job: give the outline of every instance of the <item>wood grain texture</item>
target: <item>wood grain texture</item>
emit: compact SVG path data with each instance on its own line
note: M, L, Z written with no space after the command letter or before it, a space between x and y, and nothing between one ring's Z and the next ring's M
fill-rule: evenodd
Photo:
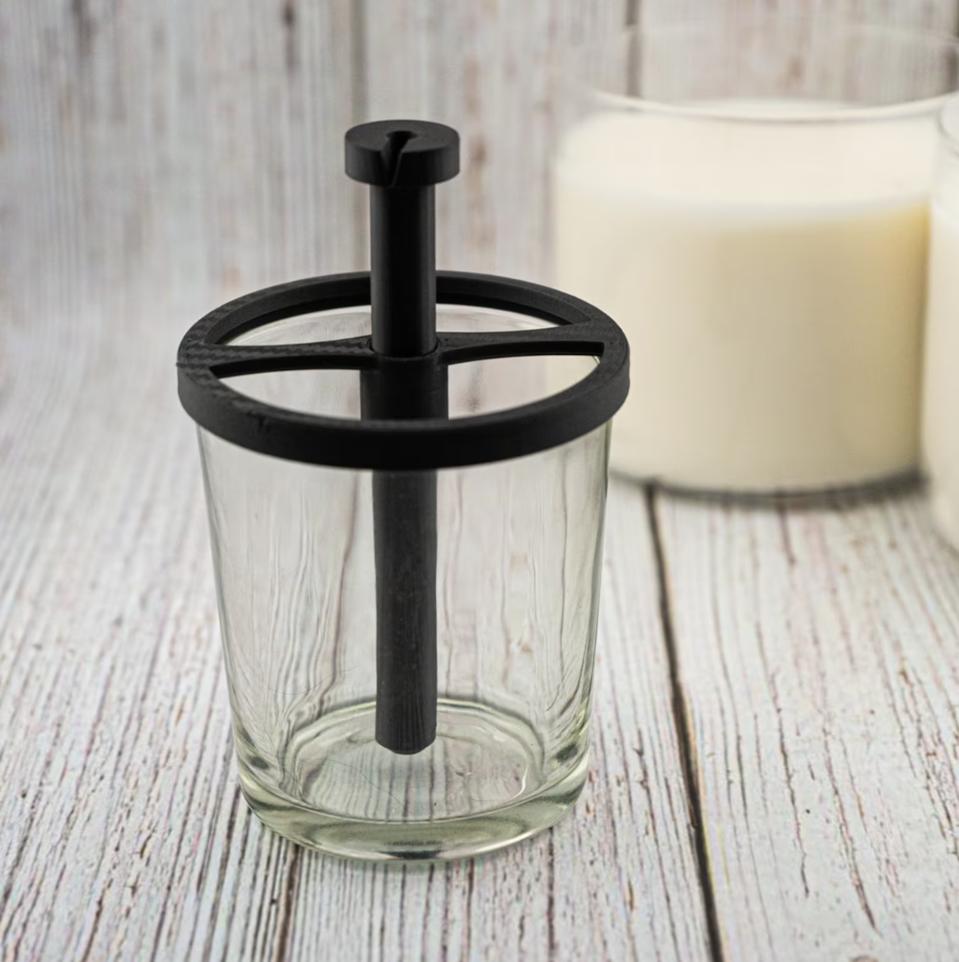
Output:
M546 170L555 139L576 103L566 84L621 64L594 61L595 40L628 18L653 18L659 1L502 3L266 0L245 4L34 0L0 5L0 785L0 956L5 960L290 959L670 959L955 958L956 684L957 562L931 536L920 500L840 503L822 511L768 513L661 498L657 542L668 588L665 632L658 600L656 555L642 490L615 482L610 507L590 780L574 816L549 833L494 858L438 868L367 868L298 851L248 816L236 786L195 443L175 398L172 357L185 324L228 295L293 276L360 267L365 261L363 194L340 175L342 129L364 118L407 112L456 123L470 172L441 196L441 264L532 276L548 275ZM876 3L851 7L946 29L955 25L955 3ZM671 675L689 713L676 728ZM682 758L690 747L695 792L689 799ZM710 945L710 911L723 945ZM706 847L709 879L695 853Z
M957 13L956 4L939 0L726 0L720 5L711 0L639 0L642 24L653 26L680 22L707 15L758 15L774 13L797 17L825 18L840 18L855 21L882 24L895 24L938 31L950 34L955 30Z
M0 489L4 496L0 726L5 733L0 772L6 790L0 798L1 945L4 959L311 959L331 954L344 959L446 958L453 959L707 958L705 929L672 714L646 518L641 494L621 485L613 497L590 783L574 817L545 835L494 858L432 869L369 868L301 852L263 829L247 812L236 787L194 441L172 391L173 340L160 316L140 316L119 343L113 316L38 317L4 328L5 391L0 420L5 451ZM71 353L51 349L66 334Z
M473 3L401 0L387 5L368 1L364 6L364 113L366 117L413 116L448 123L460 129L463 173L438 191L438 265L544 280L549 274L549 164L565 126L581 107L581 87L591 77L622 68L610 55L608 40L623 28L626 0L585 4L576 0L534 0L518 4L495 0Z
M916 42L921 32L941 39L956 35L958 4L920 0L738 0L718 4L702 0L642 0L638 22L640 30L625 74L627 91L656 100L775 97L876 104L925 99L955 90L955 64L951 50L935 40Z
M495 859L423 871L356 866L297 851L250 818L236 788L195 445L175 398L172 363L177 339L188 322L224 296L289 275L349 267L361 261L352 190L338 175L339 142L356 94L348 3L300 7L211 5L156 8L43 3L2 7L2 69L14 81L3 105L2 344L0 562L0 774L7 789L0 798L0 954L5 959L248 959L543 958L705 958L705 930L672 718L646 523L640 504L622 504L620 548L628 566L613 565L606 596L629 620L604 616L598 680L593 776L574 820ZM628 697L612 698L612 679L627 665L638 674Z
M173 329L219 300L259 285L310 274L353 269L364 259L355 229L358 192L342 173L342 132L353 121L354 75L350 42L353 8L349 0L328 0L322 4L193 2L113 4L103 0L43 1L4 5L0 13L0 67L4 80L2 100L2 208L0 305L12 313L90 310L121 318L170 297L183 312L169 322Z
M660 496L658 526L683 725L693 765L693 803L708 867L708 899L717 921L719 952L724 959L954 959L959 927L952 908L959 894L956 858L956 686L954 646L959 585L959 561L934 536L920 495L899 499L837 501L817 509L759 510ZM774 10L956 32L955 4L881 2L795 3L774 3ZM642 24L661 25L715 12L713 4L642 2ZM789 93L791 84L829 83L797 69L792 77L768 75L770 86ZM724 5L729 13L763 14L770 5L744 2ZM763 76L763 64L753 60L756 76Z
M2 774L0 937L4 959L370 958L500 958L521 952L535 958L629 953L637 945L662 958L701 958L703 938L681 785L646 775L641 757L625 748L644 736L660 773L676 771L670 714L609 702L602 674L598 699L608 706L598 727L597 767L579 820L499 858L422 872L366 868L300 853L249 818L235 785L196 456L187 420L176 406L171 360L185 323L223 296L288 276L360 264L354 191L339 174L341 132L352 120L356 78L351 4L170 5L163 7L44 3L3 6L2 67L13 83L3 102L2 363L2 643L0 647ZM654 603L642 609L659 662L640 662L639 690L666 691ZM692 912L670 906L673 888L687 893ZM611 858L621 866L610 886L603 885ZM634 640L606 627L614 647Z
M726 959L955 959L959 950L959 864L955 826L959 810L957 711L959 704L959 558L933 535L922 496L914 492L899 497L838 499L818 509L764 510L661 497L657 514L663 539L666 580L709 862Z

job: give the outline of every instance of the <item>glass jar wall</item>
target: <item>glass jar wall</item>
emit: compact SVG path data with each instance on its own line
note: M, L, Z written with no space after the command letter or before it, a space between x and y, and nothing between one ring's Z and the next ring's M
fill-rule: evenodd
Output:
M328 851L366 857L452 857L495 849L553 823L576 799L585 778L588 718L596 627L608 440L607 425L561 446L521 458L435 471L437 510L436 602L438 685L437 738L417 754L396 754L375 742L376 626L372 472L319 466L263 456L200 430L227 671L243 791L259 817L286 836ZM594 359L536 357L457 364L450 367L450 416L470 416L535 400L586 375ZM357 371L285 371L232 378L230 386L262 401L315 414L360 417L360 385ZM233 343L275 344L353 336L369 329L368 307L295 318L255 330ZM546 323L521 315L440 305L439 330L514 330Z

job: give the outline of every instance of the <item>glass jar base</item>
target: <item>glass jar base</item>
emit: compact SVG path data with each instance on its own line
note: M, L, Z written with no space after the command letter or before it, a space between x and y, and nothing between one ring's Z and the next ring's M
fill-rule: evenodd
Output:
M270 828L295 842L333 855L368 860L445 860L481 855L520 841L556 823L574 803L584 784L587 767L584 732L544 766L542 747L533 728L516 715L480 702L443 698L439 700L437 741L417 755L397 755L377 745L373 736L375 705L368 701L331 712L293 733L282 756L285 776L273 785L269 766L245 749L242 738L237 739L241 788L253 812Z

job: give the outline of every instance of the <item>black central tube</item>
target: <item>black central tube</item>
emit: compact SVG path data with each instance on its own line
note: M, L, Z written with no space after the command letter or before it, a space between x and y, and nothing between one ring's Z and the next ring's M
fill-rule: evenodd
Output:
M435 291L435 207L433 186L405 188L371 186L370 192L371 274L372 347L376 352L393 357L414 357L429 354L436 346Z
M448 416L447 368L435 360L436 335L434 183L454 175L458 167L458 139L454 131L439 125L401 121L363 125L347 134L347 172L370 185L372 346L379 358L377 367L361 372L362 417L380 419L410 419ZM372 480L376 600L376 741L395 753L412 754L427 748L435 740L437 721L437 480L435 471L375 471Z
M427 747L435 740L437 704L436 587L437 541L437 496L435 471L376 471L372 480L376 581L376 741L396 753L413 754ZM381 367L363 373L362 416L387 419L447 416L446 370L445 366L398 360L427 356L436 346L433 187L395 188L373 186L371 190L371 287L372 347L385 358Z

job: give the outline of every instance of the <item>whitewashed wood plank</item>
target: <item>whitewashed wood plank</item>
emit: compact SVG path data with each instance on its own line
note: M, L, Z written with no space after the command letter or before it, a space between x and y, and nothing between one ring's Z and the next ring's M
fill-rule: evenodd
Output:
M404 115L445 122L459 129L462 139L462 174L438 190L438 262L441 267L486 271L541 280L549 277L549 165L566 124L580 108L584 82L599 71L617 70L607 41L622 31L626 0L604 3L584 3L573 0L537 0L520 4L491 0L481 3L403 0L389 4L366 4L364 17L365 117L369 119Z
M639 0L642 25L679 23L702 16L782 14L795 17L827 18L832 17L879 24L900 24L952 33L956 25L957 9L953 0L770 0L724 0L720 3L710 0Z
M342 135L354 118L354 56L349 40L355 7L347 0L308 4L294 0L248 5L218 0L147 5L85 0L70 4L43 0L28 4L4 4L0 14L0 62L5 80L0 108L3 230L0 234L1 298L11 313L107 308L117 320L156 301L160 293L185 311L173 326L226 297L285 278L356 268L362 256L355 227L359 192L343 174Z
M199 6L202 13L188 62L199 66L191 106L198 110L200 128L195 160L202 165L202 200L213 275L227 292L301 276L352 269L360 265L355 225L360 188L346 178L343 168L343 135L355 116L355 66L351 38L355 7L346 0L316 4L295 0L241 5L220 0Z
M4 210L18 231L4 231L3 337L2 464L0 703L0 775L9 789L0 802L0 936L4 958L206 959L313 958L322 952L346 959L446 958L622 958L639 948L659 958L704 959L705 939L652 583L633 567L651 565L642 505L624 502L617 530L629 568L612 567L606 593L629 617L603 615L594 775L574 821L495 859L425 871L356 866L299 851L261 828L247 813L235 785L196 456L188 422L175 403L172 357L184 324L219 297L292 273L351 266L353 200L307 159L299 168L288 143L310 140L310 121L284 120L297 98L332 97L321 45L339 38L313 9L299 13L297 68L289 75L288 11L218 6L152 12L153 20L92 2L64 9L49 3L4 10L3 63L18 96L4 103ZM609 698L620 650L649 699ZM278 190L283 172L316 196L315 209ZM347 117L315 122L338 140ZM249 146L263 122L269 142Z
M706 0L641 0L639 25L652 33L639 36L636 46L637 89L653 99L694 98L733 96L786 96L876 102L921 99L947 91L956 83L955 66L945 48L923 47L908 40L918 31L952 37L959 25L959 6L952 0L775 0L729 0L720 4ZM684 55L690 46L675 29L702 21L730 30L728 38L711 28L696 40L697 56L693 62ZM843 23L899 30L845 34L840 27ZM734 42L734 56L730 56L730 41Z
M401 102L377 100L387 85L351 75L361 45L349 3L112 5L94 0L67 5L44 2L0 6L0 53L5 89L0 111L2 364L0 523L0 731L0 770L8 790L0 804L0 937L5 958L310 958L354 944L358 958L395 958L401 945L435 956L503 958L514 950L545 959L551 946L592 957L703 958L705 938L672 731L663 651L649 592L649 546L639 501L622 487L612 536L635 543L610 548L599 677L595 775L574 821L499 858L424 872L362 868L298 852L259 827L236 796L192 437L173 399L169 360L184 322L223 296L288 275L351 267L365 257L354 229L361 202L339 173L341 129L379 104L388 113ZM516 273L539 270L540 247L515 230L529 204L536 238L548 222L538 194L544 178L520 173L520 134L532 127L537 170L548 164L549 135L560 127L554 93L567 68L562 45L580 40L610 5L490 5L478 13L433 6L444 39L431 47L455 64L465 35L474 60L450 81L449 102L473 92L488 121L509 115L511 151L483 145L510 183L491 209L491 173L476 179L463 229L457 229L450 199L448 263ZM545 36L548 72L524 61ZM621 716L619 725L607 702L615 676ZM405 90L409 60L392 74L396 90ZM421 73L431 91L448 66ZM419 48L408 30L396 52ZM634 691L647 691L648 702L629 704ZM618 591L624 615L609 613Z
M959 861L957 857L959 722L959 558L935 538L920 493L897 498L835 500L822 509L777 510L726 505L662 496L659 505L669 597L717 914L726 959L955 959L959 953Z
M0 773L9 790L0 801L0 861L7 884L0 914L0 939L12 958L309 958L336 951L339 958L557 958L706 958L705 933L672 717L643 504L638 494L620 485L613 500L599 669L593 775L575 816L553 832L498 857L431 870L373 869L300 852L261 828L247 813L235 787L193 434L172 395L171 333L144 323L134 327L150 360L141 373L122 366L105 341L113 325L78 317L88 337L76 361L82 373L37 426L29 467L3 468L6 481L40 492L5 530L3 598L12 600L2 634L4 692L0 725L7 732ZM20 415L45 403L35 384L55 384L59 352L44 353L63 325L35 319L33 338L18 342L12 395L0 410L4 437L21 456ZM112 401L117 391L127 399L118 411Z

